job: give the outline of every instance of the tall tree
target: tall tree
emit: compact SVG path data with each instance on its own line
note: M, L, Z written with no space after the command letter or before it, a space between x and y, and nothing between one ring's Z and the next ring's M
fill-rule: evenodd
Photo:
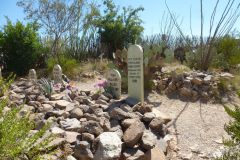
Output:
M3 31L0 35L0 51L3 57L4 67L7 71L14 72L20 75L27 73L28 70L33 67L40 52L41 48L40 41L37 32L38 27L34 24L28 23L27 25L23 25L19 20L16 24L11 24L13 23L9 20L8 19L7 25L4 26Z
M28 19L38 22L44 29L44 31L53 38L53 41L51 49L52 54L58 58L59 61L59 52L58 50L60 46L60 42L62 37L66 35L68 31L74 27L78 22L79 24L79 20L82 16L82 11L84 4L84 0L74 0L70 1L62 0L19 0L17 3L18 6L23 7L24 11L26 14Z
M127 7L129 8L123 7L123 12L119 14L119 8L114 4L112 0L104 0L103 3L106 7L103 14L96 18L95 24L98 29L98 32L100 36L101 45L104 46L105 50L104 52L107 52L108 57L111 58L112 52L116 51L116 49L121 49L129 43L135 43L135 41L139 38L141 34L144 29L142 25L142 21L139 16L139 12L144 10L144 8L142 7L135 8Z

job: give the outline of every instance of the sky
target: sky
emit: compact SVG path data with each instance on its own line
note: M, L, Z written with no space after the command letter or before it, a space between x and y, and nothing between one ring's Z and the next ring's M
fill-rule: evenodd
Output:
M163 14L168 12L167 8L165 4L165 0L113 0L115 4L121 8L123 6L128 6L137 7L141 6L145 9L140 15L143 21L144 31L144 35L148 35L157 34L161 32L161 25ZM190 34L190 7L191 9L191 23L192 31L194 35L200 35L200 4L199 0L167 0L167 3L172 13L178 16L177 17L182 29L185 34ZM6 22L5 16L8 16L11 21L15 22L19 20L25 23L23 9L16 5L17 0L0 0L0 27L7 23ZM210 16L214 7L216 0L203 0L203 12L205 16L204 21L204 35L207 35L209 31L209 23ZM216 16L216 22L220 17L222 13L227 0L220 0L220 1ZM240 31L240 18L236 24L234 28Z

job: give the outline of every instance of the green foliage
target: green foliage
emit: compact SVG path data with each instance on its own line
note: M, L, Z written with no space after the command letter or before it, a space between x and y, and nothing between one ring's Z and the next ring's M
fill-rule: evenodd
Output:
M117 8L112 0L104 0L103 4L107 7L104 11L104 15L102 15L97 18L96 17L95 24L98 29L99 27L99 33L102 44L103 42L106 46L106 51L109 55L107 56L109 57L113 56L111 54L117 50L115 49L121 49L129 43L135 43L135 41L139 38L141 34L144 29L142 26L142 21L138 15L139 12L145 10L141 7L137 7L139 8L134 9L130 7L127 8L123 7L123 13L119 13L119 9Z
M41 46L39 42L39 38L37 32L37 28L36 24L32 24L28 23L29 24L24 25L19 21L16 22L16 24L12 24L12 22L8 20L7 25L4 26L3 31L0 35L0 47L2 51L3 55L3 61L4 61L6 65L6 69L11 72L15 72L18 75L22 75L26 73L31 68L33 68L36 61L36 59L40 52Z
M53 91L53 86L52 82L51 82L44 78L41 78L38 83L40 87L42 92L48 97L51 97L52 94L54 90Z
M12 106L8 106L8 102L5 98L0 101L0 121L1 119L0 128L0 155L1 159L22 159L23 157L27 157L30 159L37 159L40 154L42 153L42 149L49 143L50 137L48 137L38 143L36 143L46 132L50 125L46 125L36 133L31 133L29 132L35 128L35 126L33 122L29 120L29 114L22 116L21 117L19 113L22 107ZM10 107L10 110L4 112L4 108L7 106ZM4 85L8 87L8 84Z
M76 60L67 56L63 55L62 54L59 58L59 63L57 59L52 57L47 60L47 68L49 73L52 73L53 67L57 64L59 64L60 65L63 71L63 73L71 77L72 76L76 74L76 70L78 66L78 64Z
M225 125L225 129L227 133L231 136L231 139L229 140L225 140L225 144L228 148L224 153L222 157L217 159L220 160L236 160L240 159L240 110L239 106L235 106L235 109L230 109L229 107L225 106L224 105L225 110L227 113L232 119L229 123L230 124Z
M1 78L0 76L0 97L2 97L9 87L11 83L12 83L15 78L15 75L11 74L10 74L7 79Z
M217 50L217 54L213 61L213 66L218 68L225 69L229 69L240 63L240 50L238 46L239 42L238 40L233 37L226 35L226 36L219 39L217 45L216 44Z

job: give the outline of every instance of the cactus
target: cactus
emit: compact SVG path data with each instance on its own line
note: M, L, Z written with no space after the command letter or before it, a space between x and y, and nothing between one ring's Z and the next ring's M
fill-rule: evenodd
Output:
M48 97L50 97L52 95L53 91L53 86L52 82L47 80L48 79L42 78L38 81L38 83L42 92Z

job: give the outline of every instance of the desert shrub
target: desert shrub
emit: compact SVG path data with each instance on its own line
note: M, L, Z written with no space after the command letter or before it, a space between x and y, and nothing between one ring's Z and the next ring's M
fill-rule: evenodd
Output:
M231 139L227 140L224 141L224 143L227 147L226 151L224 152L222 157L218 158L218 160L236 160L240 159L240 107L236 105L234 109L230 109L229 107L225 106L225 110L227 113L232 119L228 124L224 126L226 132L230 135Z
M72 77L77 74L77 71L76 70L78 66L78 64L76 60L65 55L61 55L59 59L60 60L59 64L61 67L63 71L63 73L71 77ZM58 64L58 63L57 59L56 59L52 57L47 60L47 69L49 73L53 73L52 72L54 65Z
M3 26L3 31L0 35L0 45L1 51L3 55L3 59L5 66L6 71L14 72L18 75L22 75L26 73L29 69L34 67L37 58L40 53L41 49L41 47L39 39L37 32L38 27L34 24L29 23L25 25L18 21L14 24L10 21L8 19L7 25Z
M23 159L23 157L28 157L28 159L37 159L38 157L43 151L42 149L48 144L50 140L50 136L41 141L39 142L41 143L36 143L46 132L49 126L50 125L46 125L36 133L31 133L30 135L30 131L34 129L35 127L33 122L29 120L29 114L22 116L19 115L19 111L20 111L22 107L13 106L9 106L8 104L8 100L6 99L1 99L0 104L0 121L1 119L0 128L0 155L1 159L7 159L5 160L16 159ZM2 83L6 85L4 86L9 86L10 82L10 81L6 82L4 79ZM4 108L7 106L10 107L10 110L4 112Z
M217 54L218 53L214 59L214 61L213 66L218 68L225 69L229 69L240 63L240 50L238 46L238 40L233 37L227 35L227 36L221 38L216 45L217 50Z

